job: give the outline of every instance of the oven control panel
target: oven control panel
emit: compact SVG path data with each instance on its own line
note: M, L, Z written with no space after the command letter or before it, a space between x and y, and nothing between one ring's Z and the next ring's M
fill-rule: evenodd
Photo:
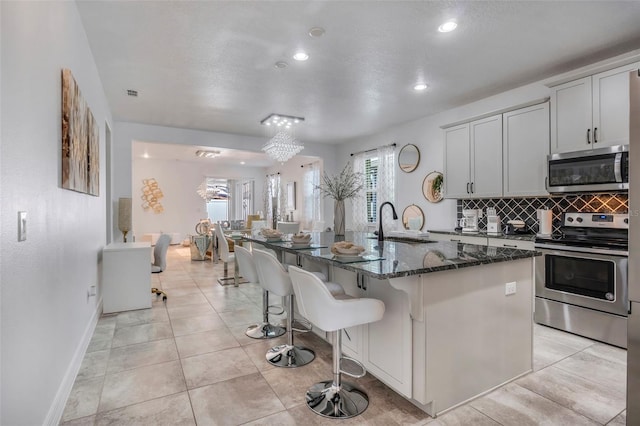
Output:
M563 225L569 227L607 228L622 229L628 229L628 214L624 213L599 213L589 212L583 213L573 212L564 213L563 221Z

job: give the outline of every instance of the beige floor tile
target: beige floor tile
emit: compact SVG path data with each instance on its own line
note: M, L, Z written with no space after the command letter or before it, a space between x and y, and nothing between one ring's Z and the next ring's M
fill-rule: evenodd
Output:
M159 322L165 322L169 320L166 310L161 307L159 308L146 309L123 312L118 314L117 319L117 328L129 327L137 325L154 323Z
M162 288L166 290L171 290L181 288L198 288L195 282L191 276L189 279L181 280L170 280L162 282Z
M175 337L175 341L181 358L227 349L235 347L239 347L239 344L233 335L225 328L204 332Z
M621 413L617 416L609 423L608 422L607 426L624 426L627 424L626 417L626 409L625 411Z
M382 425L402 425L425 424L432 419L424 412L412 404L390 388L371 376L368 375L361 379L353 379L346 376L342 376L344 381L353 383L369 395L369 406L361 417L369 424ZM327 376L325 380L330 379L332 376ZM331 370L330 366L327 366L327 371Z
M558 341L564 345L572 348L577 351L582 350L597 343L597 342L587 338L546 326L534 323L533 331L534 339L538 337L544 337Z
M196 333L225 328L225 324L216 313L210 313L210 314L192 317L176 319L171 321L174 335L179 336Z
M290 408L294 406L304 404L306 392L313 384L323 381L328 380L332 378L330 366L316 362L316 360L302 367L292 368L274 367L265 371L260 370L264 378L277 395L285 407Z
M244 426L271 426L275 425L282 426L298 426L295 420L287 411L283 411L278 413L270 415L254 421L244 423Z
M241 348L232 348L225 350L198 355L186 358L181 360L182 365L188 389L204 386L239 377L258 373L257 369Z
M186 387L181 367L179 361L172 361L106 375L98 412L103 412L149 400L185 391Z
M256 420L283 411L284 407L275 394L259 373L248 376L244 376L189 391L192 405L198 425L207 425L211 424L222 425L237 425Z
M106 339L96 339L92 338L87 349L87 353L106 350L110 349L112 344L112 338Z
M428 423L431 426L465 426L469 425L478 426L499 426L500 424L468 405L464 405L440 416Z
M552 426L559 425L597 425L597 423L577 413L524 388L515 384L511 383L485 396L473 401L469 405L499 423L506 425L521 425L525 426L544 425Z
M99 322L95 329L93 334L92 339L97 340L112 339L115 331L117 318L115 317L110 317L108 323L103 323Z
M178 359L178 354L174 339L165 339L126 346L112 349L109 359L107 370L107 374L136 368L148 365L157 364Z
M588 348L553 365L558 368L584 378L601 384L606 387L617 390L621 392L625 392L626 386L626 363L609 356L604 358L596 354L602 354L603 350L592 350ZM611 354L608 350L606 354Z
M626 406L626 393L618 389L606 388L600 383L588 380L552 366L517 380L517 384L559 404L600 423L605 424L619 414Z
M110 350L109 349L87 353L84 358L77 376L78 379L84 379L102 376L105 374L109 357Z
M84 417L64 422L60 423L60 426L94 426L96 417L96 415L92 415L90 416Z
M171 326L169 322L160 322L158 323L145 324L117 329L113 339L112 348L120 347L133 344L165 339L173 337Z
M253 339L246 345L241 346L245 352L256 366L260 372L264 372L276 368L280 368L274 366L266 361L266 354L268 350L274 346L285 344L287 340L286 334L277 338L261 340Z
M185 305L191 305L201 303L207 303L207 300L201 291L200 293L196 293L179 296L173 296L169 295L166 304L167 308L170 308Z
M195 304L188 305L184 305L175 307L171 307L167 309L169 316L172 320L197 316L207 315L215 312L214 308L207 302Z
M534 337L533 354L533 370L536 371L549 366L579 352L581 350L565 344L562 340L555 338L544 336L537 337Z
M243 326L247 326L254 324L262 319L262 310L254 304L246 304L242 308L231 311L219 312L220 318L223 320L227 327Z
M153 400L98 414L95 423L96 426L120 425L135 426L162 425L181 426L195 425L195 421L187 392L183 392L177 394L159 398Z
M92 415L97 412L103 385L104 377L96 377L98 378L80 379L76 379L65 407L62 417L62 421L64 422Z
M194 286L173 288L169 287L163 288L169 297L179 297L197 294L201 295L202 292L197 286L193 285Z

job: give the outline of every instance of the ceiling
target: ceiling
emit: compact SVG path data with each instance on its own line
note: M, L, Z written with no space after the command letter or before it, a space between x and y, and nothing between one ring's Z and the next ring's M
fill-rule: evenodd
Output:
M436 113L640 47L640 2L634 1L211 1L194 2L174 1L78 1L78 6L109 103L115 120L260 136L267 135L260 121L272 112L305 117L296 134L304 142L336 143L355 137L372 134L390 126ZM458 29L449 33L439 33L436 28L449 18L458 22ZM304 62L296 62L291 56L300 48L311 56ZM325 28L325 35L314 38L307 34L312 26ZM430 88L420 93L412 89L416 82L426 82ZM126 89L138 90L138 98L127 96ZM287 61L287 68L275 68L276 61Z

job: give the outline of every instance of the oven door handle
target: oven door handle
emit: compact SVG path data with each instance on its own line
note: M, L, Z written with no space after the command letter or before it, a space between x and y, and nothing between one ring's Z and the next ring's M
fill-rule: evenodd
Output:
M569 255L573 253L599 254L606 255L628 257L628 251L618 250L612 250L590 247L581 247L561 245L557 245L544 243L545 244L535 244L535 249L544 250L554 250L561 251Z
M614 165L614 169L615 181L619 183L622 183L621 163L622 161L622 153L617 153L615 156Z

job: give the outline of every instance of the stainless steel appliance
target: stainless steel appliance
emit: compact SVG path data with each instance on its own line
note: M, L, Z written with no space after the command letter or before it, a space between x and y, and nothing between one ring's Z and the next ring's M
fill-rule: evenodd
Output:
M482 218L482 209L463 209L463 216L460 220L460 225L462 228L462 232L467 233L479 233L479 218Z
M501 229L500 216L498 216L495 208L487 208L486 214L487 220L487 234L492 235L497 235L501 233Z
M535 283L536 293L534 318L536 322L621 347L627 347L627 319L629 311L628 284L628 214L577 213L564 213L561 234L550 238L537 238L535 247L543 253L542 258L537 258L535 264Z
M630 72L630 145L629 160L631 165L635 165L635 171L629 173L636 182L629 190L629 199L630 223L629 234L630 238L629 285L630 311L628 326L627 381L627 425L640 425L640 183L640 125L640 71Z
M577 192L595 192L629 190L629 145L618 145L593 150L554 154L548 156L548 171L546 184L548 192L552 193Z

